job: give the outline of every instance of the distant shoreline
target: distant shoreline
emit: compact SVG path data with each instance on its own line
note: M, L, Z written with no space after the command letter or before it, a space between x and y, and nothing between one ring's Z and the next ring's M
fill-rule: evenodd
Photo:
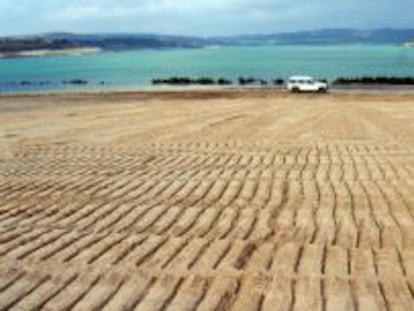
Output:
M169 86L159 87L151 86L131 89L114 88L106 89L76 89L66 90L44 91L32 91L4 93L0 92L0 98L38 97L63 96L101 96L134 95L157 94L163 95L184 93L182 94L215 93L242 93L251 94L270 93L291 94L282 86L269 87L253 86L191 86L187 87L183 86ZM330 88L329 94L387 94L414 95L414 85L373 85L351 84L349 85L337 85ZM303 93L301 94L292 94L292 96L326 96L309 93Z
M34 57L57 56L73 56L90 54L94 54L102 52L102 48L92 47L81 47L79 48L53 49L49 49L29 50L14 52L4 52L0 53L0 58L21 58Z

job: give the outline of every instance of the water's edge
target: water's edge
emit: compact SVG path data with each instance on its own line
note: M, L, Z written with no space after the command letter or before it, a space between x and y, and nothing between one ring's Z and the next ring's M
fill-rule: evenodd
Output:
M388 45L383 46L373 45L354 45L301 46L231 47L212 49L182 49L162 51L146 50L119 52L106 52L95 54L76 56L53 56L18 59L0 59L0 93L64 92L93 91L97 92L132 91L155 88L151 84L152 79L175 77L186 77L193 78L210 77L214 79L225 78L236 82L241 77L252 77L269 81L276 79L286 79L293 75L307 75L331 81L339 77L375 77L379 76L390 77L414 77L414 49ZM167 86L160 86L164 89L172 89Z

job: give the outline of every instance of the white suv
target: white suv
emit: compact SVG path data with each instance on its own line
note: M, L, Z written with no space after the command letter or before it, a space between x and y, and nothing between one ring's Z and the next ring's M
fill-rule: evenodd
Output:
M325 82L317 81L312 78L313 77L303 76L295 76L290 78L289 79L287 85L287 89L292 92L298 93L299 92L319 92L323 93L327 92L329 87L327 83Z

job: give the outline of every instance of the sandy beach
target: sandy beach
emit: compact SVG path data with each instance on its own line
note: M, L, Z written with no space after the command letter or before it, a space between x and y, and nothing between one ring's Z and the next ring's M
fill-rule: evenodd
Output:
M74 56L92 54L100 53L102 51L100 48L90 47L82 47L80 48L75 48L55 49L57 50L49 49L31 50L14 52L4 53L0 53L0 58L14 58L35 57L58 56Z
M270 90L205 90L195 91L2 96L0 103L0 310L25 310L386 310L414 310L414 93L389 93L337 92L325 95L303 94L296 95Z

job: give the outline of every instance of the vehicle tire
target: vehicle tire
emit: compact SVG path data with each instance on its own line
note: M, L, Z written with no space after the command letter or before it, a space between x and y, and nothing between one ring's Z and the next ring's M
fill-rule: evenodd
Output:
M327 89L325 88L321 88L317 91L320 93L327 93Z
M299 93L300 91L300 89L296 87L295 87L293 88L292 89L292 93Z

